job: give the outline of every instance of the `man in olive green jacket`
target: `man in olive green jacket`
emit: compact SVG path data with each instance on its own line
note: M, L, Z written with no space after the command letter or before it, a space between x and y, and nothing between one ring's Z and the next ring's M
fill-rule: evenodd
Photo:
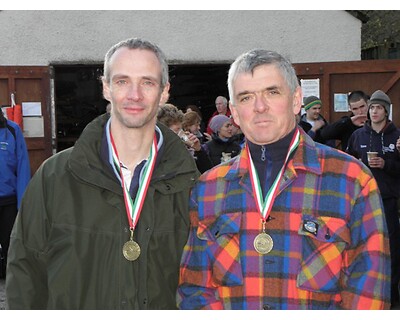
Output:
M60 152L44 162L32 179L25 194L11 237L6 284L6 301L9 309L176 309L175 298L181 254L187 238L189 228L188 205L190 189L198 176L195 162L177 135L160 124L156 126L156 112L159 104L165 102L169 87L166 61L158 47L139 39L130 39L114 46L106 56L103 83L104 97L112 103L111 116L106 114L92 121L85 129L73 148Z

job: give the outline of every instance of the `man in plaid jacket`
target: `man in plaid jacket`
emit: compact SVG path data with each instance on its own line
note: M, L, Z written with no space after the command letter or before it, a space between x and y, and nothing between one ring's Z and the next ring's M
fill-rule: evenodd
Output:
M191 232L183 253L177 297L178 307L182 309L388 309L390 302L390 264L388 238L381 197L376 182L368 168L359 161L340 151L314 142L296 123L295 116L300 111L302 96L295 72L290 62L275 52L263 50L253 50L238 57L231 66L228 78L231 111L235 122L239 125L246 137L246 145L239 156L208 171L201 177L191 193Z

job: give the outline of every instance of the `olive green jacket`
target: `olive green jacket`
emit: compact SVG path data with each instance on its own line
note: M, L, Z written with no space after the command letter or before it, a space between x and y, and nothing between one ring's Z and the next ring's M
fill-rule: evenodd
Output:
M100 157L101 142L108 116L104 114L88 125L73 148L60 152L44 162L32 179L25 194L11 237L6 285L6 296L8 309L176 309L175 297L178 281L181 253L186 242L189 228L188 204L190 190L199 175L194 160L178 137L169 129L159 125L164 137L163 151L159 154L134 237L141 247L140 257L134 262L127 261L122 254L122 246L129 238L130 234L121 185L114 173Z

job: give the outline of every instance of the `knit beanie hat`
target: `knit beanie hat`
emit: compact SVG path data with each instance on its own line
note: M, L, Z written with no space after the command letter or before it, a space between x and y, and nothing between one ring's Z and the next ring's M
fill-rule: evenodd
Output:
M379 104L383 106L388 114L390 113L390 109L391 101L389 97L383 91L379 90L377 90L372 94L368 103L368 107L369 107L373 104Z
M304 104L304 109L307 110L311 108L313 106L318 104L322 106L322 102L321 101L318 97L314 96L309 96L305 99Z
M211 129L216 134L227 121L230 121L230 118L225 115L217 115L211 118L210 125L209 125Z

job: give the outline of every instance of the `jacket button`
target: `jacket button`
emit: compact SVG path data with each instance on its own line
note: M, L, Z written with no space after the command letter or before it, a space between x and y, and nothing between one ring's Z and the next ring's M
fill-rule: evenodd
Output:
M263 307L264 310L269 310L273 309L272 306L268 305L269 304L264 304Z

